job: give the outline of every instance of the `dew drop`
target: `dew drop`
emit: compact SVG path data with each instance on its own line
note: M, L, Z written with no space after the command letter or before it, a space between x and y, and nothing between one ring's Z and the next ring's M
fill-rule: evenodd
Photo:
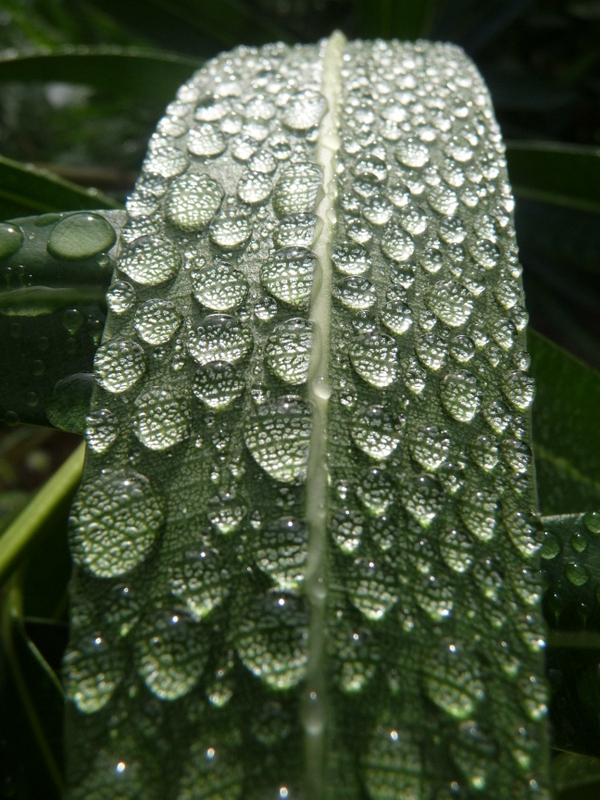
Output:
M277 326L269 337L265 347L265 363L272 373L283 382L292 385L304 383L307 379L312 345L312 326L308 321L298 318L293 318Z
M227 146L227 142L225 137L221 131L215 125L208 123L203 123L190 130L188 137L188 150L192 155L200 157L213 157L221 155L225 150Z
M390 412L382 406L372 405L354 412L350 425L350 431L352 439L357 448L367 455L376 460L384 460L389 457L399 444L401 437L399 423Z
M242 273L226 263L218 263L201 271L194 271L191 275L194 298L206 308L213 311L228 311L234 309L244 301L248 291L248 282Z
M186 403L181 399L162 389L155 388L147 391L137 397L135 401L135 414L133 422L133 430L139 441L146 447L155 451L163 451L184 440L189 436L189 410Z
M227 408L244 392L245 382L232 365L226 362L214 361L200 368L194 378L192 386L194 395L209 408L218 411Z
M360 377L375 388L382 389L388 387L397 380L399 368L398 359L398 349L393 339L382 334L375 333L363 335L355 339L351 345L349 353L351 362L355 370Z
M106 219L98 214L88 212L71 214L63 218L51 231L47 244L47 252L55 258L70 261L87 259L112 247L116 240L116 234L114 229Z
M277 299L289 306L296 308L304 305L310 297L314 272L317 260L315 254L303 247L289 247L278 251L271 259L264 263L261 269L261 281L265 289Z
M180 328L182 321L182 316L173 302L166 300L148 300L136 311L134 324L137 331L142 340L151 345L157 346L168 343Z
M244 439L249 450L258 465L274 479L283 483L297 483L305 480L312 421L310 407L307 402L296 396L283 396L264 403L258 407L253 418L248 418L244 430Z
M253 346L253 340L251 331L231 316L214 314L206 317L197 327L189 331L188 338L188 350L196 362L203 366L211 362L227 362L233 365L249 354Z
M139 381L146 371L146 360L144 351L139 344L125 340L114 340L99 347L96 353L94 361L94 373L97 381L105 389L114 394L120 394L129 390Z
M479 408L480 398L477 380L473 375L465 371L459 371L445 376L440 387L440 394L443 406L447 413L456 420L460 422L470 422L475 416Z
M136 283L153 286L163 283L175 277L181 267L181 256L177 247L164 237L158 236L144 236L135 240L126 251L117 267Z
M186 232L195 232L205 229L218 211L223 197L223 191L218 182L203 174L190 173L173 182L165 199L165 212L167 220L180 229Z

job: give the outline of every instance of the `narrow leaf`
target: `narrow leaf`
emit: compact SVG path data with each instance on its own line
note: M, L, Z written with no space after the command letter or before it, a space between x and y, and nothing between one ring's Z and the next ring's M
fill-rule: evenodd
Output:
M51 173L0 156L0 219L6 219L45 212L102 208L118 208L119 204L96 189L87 190L57 177Z
M57 81L84 84L137 98L149 98L159 103L169 101L179 86L193 71L201 66L202 61L173 54L140 49L103 46L79 46L53 50L49 52L5 55L0 58L0 81Z
M600 180L600 153L597 148L546 142L512 142L507 144L507 157L509 173L516 196L593 212L600 213L600 202L598 198L598 187Z

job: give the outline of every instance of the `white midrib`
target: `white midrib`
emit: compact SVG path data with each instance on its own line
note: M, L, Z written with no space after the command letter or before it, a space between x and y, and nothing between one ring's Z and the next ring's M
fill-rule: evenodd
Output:
M309 452L306 487L307 507L306 515L309 534L305 582L310 613L308 650L307 675L303 710L303 723L305 735L305 796L311 800L321 800L324 794L326 714L324 647L325 640L326 568L327 534L326 523L328 474L326 465L328 408L330 395L329 376L329 356L331 301L331 246L335 232L336 154L340 144L338 135L341 94L341 65L346 38L339 32L334 32L327 43L322 65L321 92L327 101L329 110L321 122L317 144L317 160L323 171L324 195L316 211L323 226L313 247L318 264L315 286L311 299L310 318L314 328L314 345L309 368L308 395L313 407L313 422Z

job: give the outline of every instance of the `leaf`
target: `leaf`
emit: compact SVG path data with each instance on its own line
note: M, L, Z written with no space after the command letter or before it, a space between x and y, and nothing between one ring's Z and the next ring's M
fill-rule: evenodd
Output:
M568 753L563 753L553 760L552 771L555 785L559 800L593 800L597 795L600 788L600 759Z
M15 241L14 252L3 259L6 283L0 291L0 411L9 421L51 425L83 434L93 381L93 358L103 330L106 311L106 294L118 252L117 238L126 216L121 210L95 213L53 214L30 218L18 218L0 229ZM69 258L60 258L54 244L70 247Z
M0 156L0 218L5 219L35 213L102 208L118 208L119 204L96 190L85 190L48 172Z
M450 46L345 42L337 33L322 52L313 47L246 50L210 64L181 90L190 112L162 129L169 147L153 141L133 196L113 285L127 281L132 302L110 314L95 359L96 388L88 420L88 453L84 479L71 511L70 544L75 566L71 589L71 636L63 667L67 697L68 781L72 800L100 793L127 797L262 797L363 798L446 796L456 783L482 798L527 796L533 779L543 792L548 788L541 620L529 415L533 392L525 349L525 313L510 212L512 204L501 159L493 160L499 132L489 108L465 103L449 131L434 113L454 70L479 104L484 88L474 68ZM373 98L365 108L363 90L376 80L389 82L381 99L427 84L428 108L441 125L432 143L407 134L404 107ZM240 102L261 141L240 134L235 109ZM272 96L255 95L255 81L272 80ZM230 68L237 86L211 99L212 86L231 82ZM381 63L404 64L409 76L379 69ZM448 183L436 181L434 167L452 172ZM374 139L373 121L382 117L385 135ZM472 166L483 154L485 148L481 177Z
M193 54L214 55L219 48L236 46L240 41L259 44L276 39L289 40L289 36L272 22L269 14L254 9L241 0L220 0L219 4L204 0L150 0L143 5L143 9L136 3L121 3L114 0L92 0L93 6L110 15L137 34L142 34L161 47L166 47Z
M600 212L597 187L600 179L600 156L596 148L547 142L511 142L507 147L507 157L509 173L516 196L596 213Z
M195 69L202 65L202 61L173 54L140 49L111 46L81 46L60 48L49 52L37 52L21 54L11 54L0 59L0 81L54 81L84 84L139 98L149 98L159 103L169 101L182 82ZM102 206L101 201L93 207Z
M535 332L530 330L528 340L532 360L531 369L536 381L536 396L533 415L533 436L540 507L545 515L600 510L600 433L597 423L597 412L600 401L600 375Z
M365 0L360 0L357 4L359 17L358 28L362 36L369 37L378 36L387 39L395 37L405 40L414 40L421 37L427 38L437 10L440 4L439 0L402 0L398 2L391 0L376 0L372 2Z

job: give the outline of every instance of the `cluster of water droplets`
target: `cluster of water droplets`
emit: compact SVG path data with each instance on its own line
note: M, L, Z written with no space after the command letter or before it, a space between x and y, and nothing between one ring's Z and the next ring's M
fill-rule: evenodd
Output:
M486 90L475 70L454 47L380 43L349 45L342 69L344 85L336 238L333 244L332 395L329 429L332 482L329 518L332 572L341 588L340 615L371 628L373 651L382 653L380 666L398 700L383 701L377 728L364 754L364 777L371 798L395 796L420 797L429 789L456 784L456 791L492 791L500 779L511 782L511 795L524 797L544 780L544 762L536 762L534 743L525 759L516 731L523 728L534 741L547 709L539 654L543 641L537 556L541 543L531 512L533 502L528 411L534 394L523 334L526 324L503 147ZM359 657L332 633L332 657L352 660L352 681L343 665L335 672L340 689L350 695L373 679L372 655ZM426 734L419 721L436 711L447 726L441 738ZM438 746L454 766L432 770ZM502 659L489 631L503 642Z
M371 799L491 795L499 784L513 797L525 797L544 784L541 721L545 712L536 559L541 543L533 516L528 410L534 396L524 346L525 314L501 139L482 80L457 47L379 42L348 45L340 65L343 84L337 162L338 180L331 259L331 341L322 343L310 320L310 304L324 279L314 245L324 226L316 211L325 191L316 149L327 104L320 90L323 46L242 48L213 60L180 90L151 140L141 176L128 202L121 256L108 297L111 314L94 366L98 386L86 429L91 454L71 518L71 546L77 566L73 592L73 631L64 667L68 695L77 711L71 723L73 799L104 791L153 797L301 797L303 734L324 719L301 701L313 626L306 597L308 542L305 489L314 419L307 388L314 353L329 351L328 480L325 607L319 662L332 686L331 779L355 797L360 785Z

